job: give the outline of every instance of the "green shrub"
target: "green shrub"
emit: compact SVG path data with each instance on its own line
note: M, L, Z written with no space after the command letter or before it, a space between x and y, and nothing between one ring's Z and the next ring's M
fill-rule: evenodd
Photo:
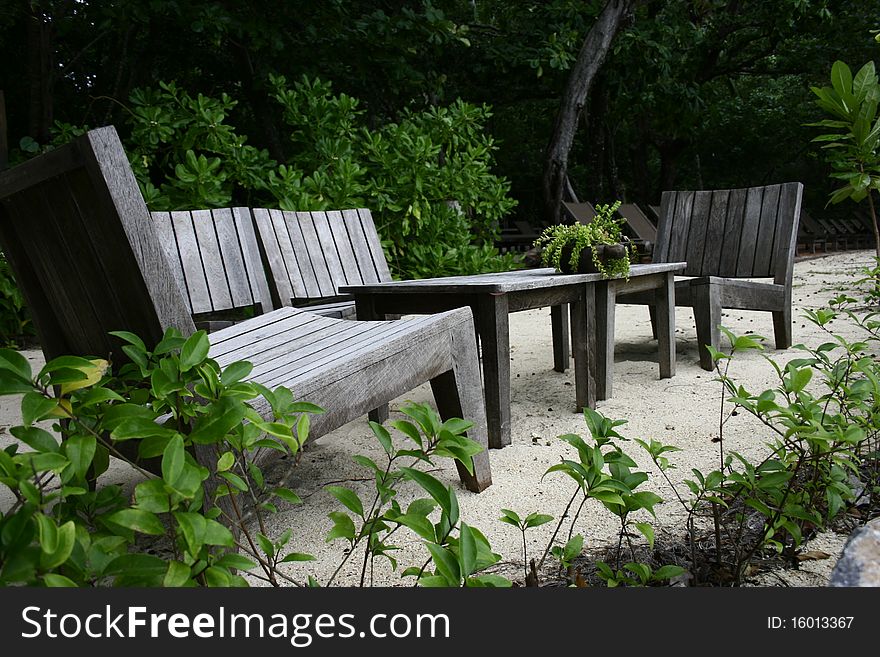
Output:
M9 431L16 441L0 452L0 484L14 500L0 515L0 585L89 586L247 586L241 571L270 584L318 584L313 578L296 580L279 569L281 564L314 560L314 556L290 550L293 528L270 537L264 517L277 511L276 502L303 503L293 490L268 484L259 464L262 451L272 450L295 456L308 438L311 414L323 412L316 405L294 400L289 388L268 389L246 380L253 366L238 361L222 369L208 356L209 339L202 330L185 339L172 329L152 351L133 333L116 332L130 361L113 374L106 360L65 356L50 361L35 375L24 356L10 349L0 349L0 395L21 395L22 424ZM423 586L509 586L503 578L478 572L498 560L482 533L461 521L454 489L410 466L442 456L454 458L473 470L472 456L482 448L463 434L472 425L455 417L442 423L434 410L413 403L402 410L412 420L391 423L415 444L408 449L395 449L384 426L371 425L388 458L383 466L362 455L355 459L374 473L377 493L371 504L364 504L353 491L336 485L327 488L348 510L330 513L335 525L327 539L347 539L351 547L340 568L360 545L365 546L364 569L381 555L396 565L388 538L399 528L407 528L426 540L429 559L421 568L409 569ZM139 471L142 478L129 498L121 487L98 479L108 468L111 455ZM396 487L405 479L427 490L431 499L415 500L404 513L396 499ZM251 405L259 396L268 402L272 416L266 421ZM438 505L441 516L435 525L428 517ZM53 420L54 434L36 424ZM151 459L155 474L144 468Z
M22 340L34 335L34 330L26 309L23 297L16 283L10 266L4 255L0 252L0 346L15 347L19 345Z
M372 210L394 273L405 278L504 270L517 266L514 256L500 256L493 245L500 220L516 203L508 196L510 183L492 173L494 144L483 129L490 110L458 101L449 106L420 112L405 112L399 122L370 128L357 100L344 94L333 95L330 84L306 78L291 85L281 76L272 78L273 93L288 129L290 158L279 165L266 151L255 148L226 121L237 103L225 93L218 98L192 96L172 83L160 83L158 89L135 90L131 96L131 136L127 143L132 165L151 210L164 210L221 207L231 203L266 206L299 211L367 207Z

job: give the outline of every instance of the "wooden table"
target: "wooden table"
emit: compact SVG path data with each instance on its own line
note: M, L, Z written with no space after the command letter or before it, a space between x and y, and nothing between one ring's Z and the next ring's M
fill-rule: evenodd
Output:
M595 400L610 397L613 361L616 294L655 290L661 379L671 377L675 373L674 316L675 308L674 275L684 269L686 263L659 263L632 266L628 278L603 279L600 274L561 274L547 268L488 274L390 282L339 287L339 292L354 295L358 320L376 320L392 314L428 314L465 306L471 307L481 348L490 447L500 448L511 443L510 400L509 313L543 307L570 304L571 341L575 364L575 393L577 410L595 406Z

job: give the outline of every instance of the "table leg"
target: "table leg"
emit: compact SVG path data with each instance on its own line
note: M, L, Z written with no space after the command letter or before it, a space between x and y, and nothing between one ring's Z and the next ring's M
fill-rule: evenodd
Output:
M569 350L570 339L569 336L569 326L567 314L568 309L566 304L551 306L551 319L554 361L554 370L558 372L565 372L568 367L570 355Z
M597 344L596 375L597 399L602 400L611 398L613 391L614 337L616 302L616 281L600 281L595 284L596 304L596 340Z
M475 319L481 344L489 443L489 448L501 448L511 443L510 420L510 363L508 309L508 299L506 295L481 295L476 305Z
M674 329L675 329L675 288L674 275L671 271L665 277L662 286L656 290L656 311L657 319L656 326L658 341L660 378L670 378L675 375L676 361Z
M572 345L574 357L574 364L576 395L576 409L579 413L586 407L595 408L596 402L596 328L595 323L596 311L595 288L594 284L584 284L578 300L570 304L570 314Z
M358 321L372 321L386 319L377 312L374 297L370 296L356 295L355 300L356 317ZM383 425L389 418L390 413L389 409L389 405L386 403L368 412L368 416L369 420Z

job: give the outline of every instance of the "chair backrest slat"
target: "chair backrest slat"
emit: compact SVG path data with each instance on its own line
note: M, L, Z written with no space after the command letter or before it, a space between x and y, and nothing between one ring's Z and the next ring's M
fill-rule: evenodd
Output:
M790 277L792 257L795 244L803 185L799 183L787 183L733 190L664 192L661 204L661 213L654 259L658 262L688 261L684 275L754 278L772 277L784 281Z
M169 266L115 129L110 127L93 130L70 143L0 175L0 240L33 314L43 349L48 358L66 353L104 356L119 349L118 340L107 335L110 330L127 330L138 334L149 344L159 342L166 327L174 326L187 335L194 330L187 304Z
M259 239L265 253L271 279L280 302L285 305L298 305L341 297L338 287L349 284L373 283L392 280L376 229L369 211L364 209L336 211L295 212L254 209Z

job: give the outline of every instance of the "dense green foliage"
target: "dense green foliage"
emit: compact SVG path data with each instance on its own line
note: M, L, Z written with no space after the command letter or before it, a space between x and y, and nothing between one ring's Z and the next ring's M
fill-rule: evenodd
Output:
M238 101L236 131L281 164L293 154L274 101L271 75L326 80L339 92L358 99L369 128L400 122L404 111L446 106L459 99L494 108L488 128L499 144L499 173L511 181L521 218L541 224L539 197L542 159L561 91L577 50L603 3L557 0L523 4L506 0L414 0L386 2L306 0L295 3L272 3L255 13L245 5L204 0L118 0L72 3L60 0L7 3L0 11L0 57L11 64L0 71L0 87L6 92L12 145L27 135L46 144L54 119L76 125L122 124L129 93L171 79L188 92L219 99L224 92ZM823 84L832 61L864 62L877 57L872 31L880 10L877 0L784 0L780 2L670 0L640 3L615 43L586 107L589 116L572 152L572 183L583 199L656 202L662 188L715 188L791 180L805 181L809 209L821 210L828 193L824 166L806 144L814 134L802 124L822 118L809 101L809 87ZM29 29L29 16L43 17L44 30Z
M813 142L821 142L833 169L832 178L843 181L843 185L834 190L830 197L830 203L838 203L846 199L859 202L867 198L872 222L875 228L876 253L880 258L880 236L876 229L877 218L873 198L875 190L880 190L880 118L877 113L880 96L880 87L873 60L862 66L854 76L846 63L837 60L831 70L831 87L815 87L811 89L818 98L817 104L834 117L810 125L834 131L814 137Z

